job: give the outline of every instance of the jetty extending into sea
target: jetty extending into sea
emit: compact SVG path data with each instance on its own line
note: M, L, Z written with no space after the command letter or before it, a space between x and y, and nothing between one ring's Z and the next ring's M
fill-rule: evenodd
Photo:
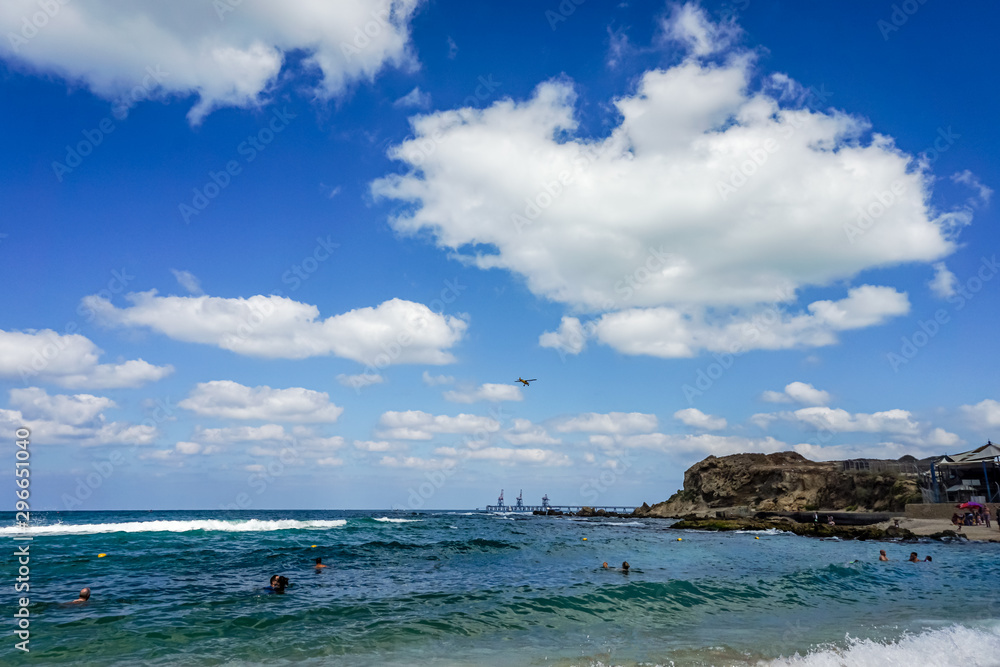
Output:
M504 504L504 493L502 489L496 505L486 505L486 511L495 512L514 512L563 513L567 514L580 512L585 509L595 512L601 511L606 513L629 514L633 512L637 506L615 506L551 505L547 494L543 496L541 505L535 506L523 504L523 491L519 493L513 505Z

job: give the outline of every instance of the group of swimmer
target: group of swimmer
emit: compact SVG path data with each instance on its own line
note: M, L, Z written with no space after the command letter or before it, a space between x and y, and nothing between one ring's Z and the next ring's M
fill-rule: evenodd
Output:
M917 552L912 552L906 562L932 562L932 557L928 555L925 559L921 560L918 556ZM888 561L890 560L887 555L885 550L880 550L879 561Z
M286 588L292 585L287 577L280 575L273 575L270 579L269 585L263 589L273 593L284 593ZM88 602L91 596L91 590L88 586L80 591L78 599L67 602L66 604L78 604ZM323 563L321 558L316 558L314 566L317 572L324 568L329 567ZM626 571L629 564L625 563Z
M626 574L629 572L630 566L628 562L624 561L621 566L620 571ZM604 569L610 569L607 562L603 562L602 567Z

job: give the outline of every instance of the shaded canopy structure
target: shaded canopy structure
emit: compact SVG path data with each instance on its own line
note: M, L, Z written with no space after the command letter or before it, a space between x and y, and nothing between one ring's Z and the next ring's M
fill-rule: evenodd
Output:
M952 455L946 455L934 462L929 475L929 488L924 490L925 502L959 502L979 499L989 502L1000 501L1000 446L989 441L986 444L972 450Z

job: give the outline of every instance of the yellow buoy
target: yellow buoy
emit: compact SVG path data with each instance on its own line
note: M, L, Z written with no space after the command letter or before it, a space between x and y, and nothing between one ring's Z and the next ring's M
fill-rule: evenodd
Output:
M677 540L678 541L682 541L682 538L678 537Z
M106 557L107 554L105 553L100 553L99 555L98 553L98 558L105 557Z
M311 548L315 548L318 546L316 545L311 545Z
M581 539L584 541L587 541L587 538L585 537Z
M755 539L759 539L759 536L755 536Z

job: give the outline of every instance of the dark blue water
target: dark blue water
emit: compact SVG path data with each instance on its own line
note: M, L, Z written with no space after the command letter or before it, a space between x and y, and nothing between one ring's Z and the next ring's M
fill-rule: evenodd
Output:
M1000 664L1000 544L824 541L784 534L677 532L660 520L579 519L468 513L431 513L280 511L214 512L87 512L34 515L30 553L30 593L13 594L16 571L14 528L0 529L6 544L4 601L12 625L17 596L30 596L30 655L15 650L13 633L0 651L4 663L63 664L228 664L462 665L749 664L778 661L782 664ZM281 596L264 590L272 573L287 575L293 585ZM66 605L85 585L94 591L88 604ZM934 563L905 563L911 550L933 557ZM878 549L885 548L894 562L878 563ZM318 571L312 566L318 556L330 567ZM617 569L625 559L633 566L627 575Z

